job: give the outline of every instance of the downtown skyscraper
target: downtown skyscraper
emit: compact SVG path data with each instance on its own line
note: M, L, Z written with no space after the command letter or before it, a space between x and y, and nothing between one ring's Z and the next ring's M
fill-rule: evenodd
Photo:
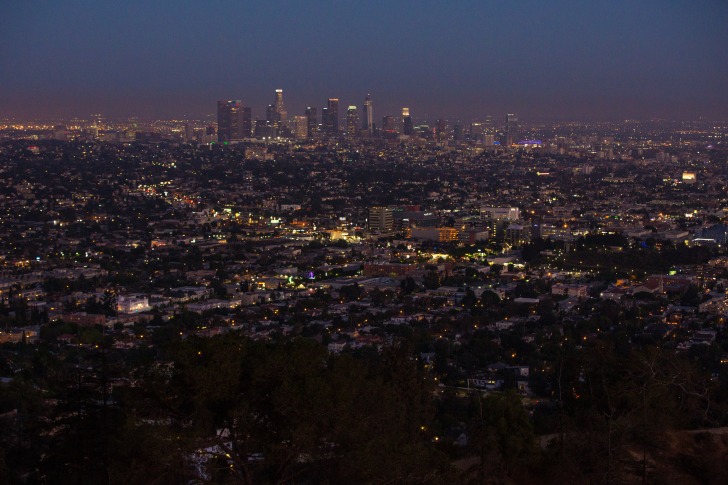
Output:
M317 108L308 106L305 111L305 115L307 119L307 138L313 138L318 132Z
M287 110L286 110L283 98L283 89L276 89L275 94L275 101L274 105L277 116L277 121L286 126L287 120Z
M324 134L331 137L338 136L339 132L339 98L329 98L328 100L327 107L322 110L322 126Z
M353 105L348 107L347 111L346 122L346 134L347 138L356 138L359 134L359 118L356 106Z
M367 94L364 101L363 106L363 111L362 116L363 124L362 126L363 130L367 131L371 134L374 130L373 121L373 106L370 94Z
M519 130L519 123L517 115L513 114L506 114L505 131L505 145L509 146L520 141L519 139L520 135Z
M414 127L412 118L410 114L410 109L407 107L402 107L403 134L410 136L414 135Z
M229 142L233 140L239 140L250 136L251 128L250 109L242 106L242 100L220 100L217 105L218 133L218 142Z
M283 89L275 89L275 98L274 103L267 106L266 111L266 121L275 125L277 129L287 124L287 111L283 99Z

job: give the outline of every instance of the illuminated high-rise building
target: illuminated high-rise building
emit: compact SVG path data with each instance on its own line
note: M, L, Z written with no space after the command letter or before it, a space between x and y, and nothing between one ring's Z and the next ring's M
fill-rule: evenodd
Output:
M470 124L469 135L469 141L476 143L484 143L485 139L485 132L486 128L484 122L473 122Z
M396 135L398 132L398 126L397 119L393 116L384 116L382 120L382 125L381 129L383 135L388 136Z
M414 127L411 115L410 114L410 109L407 107L403 107L402 110L403 130L403 134L410 136L414 135Z
M322 110L322 124L324 133L330 137L338 136L339 132L339 114L338 110L339 100L337 97L328 99L327 107Z
M277 123L265 120L256 120L255 124L254 133L254 137L258 139L271 139L276 138L279 136Z
M363 106L363 121L362 128L367 131L371 134L373 131L373 106L370 94L367 94L364 101Z
M328 101L328 107L329 115L333 124L333 128L332 133L336 136L339 132L339 98L330 98Z
M436 138L440 141L444 141L448 136L448 130L447 121L443 119L437 119L435 126L435 132Z
M359 135L359 118L356 106L349 106L347 110L347 114L346 121L347 122L346 129L346 133L348 138L353 138Z
M369 208L368 226L370 230L385 232L391 231L393 228L393 210L387 207L377 206Z
M244 135L244 108L240 100L228 100L226 101L218 101L218 142L227 142L241 139L250 134Z
M330 125L331 123L329 117L329 107L323 107L321 111L321 119L320 132L328 136L329 131L332 129Z
M307 138L313 138L317 134L318 130L317 112L317 108L313 107L307 107L305 113L307 120Z
M286 110L283 98L283 89L275 89L275 100L274 107L277 114L277 121L285 125L287 122L287 110Z
M519 123L517 115L513 114L506 114L505 136L505 140L507 147L515 143L518 143L520 134L519 133Z
M242 109L242 117L241 132L242 138L247 138L252 136L252 132L253 128L252 123L252 115L251 108L243 106Z
M277 114L275 110L275 106L273 104L269 104L266 108L266 116L265 120L272 123L277 122Z
M307 116L303 115L297 115L292 117L292 122L291 126L293 135L296 140L304 140L308 138L308 120Z

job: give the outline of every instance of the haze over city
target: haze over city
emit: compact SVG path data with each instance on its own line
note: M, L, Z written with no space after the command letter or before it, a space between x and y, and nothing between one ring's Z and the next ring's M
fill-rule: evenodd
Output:
M154 1L105 2L75 0L58 2L3 2L0 9L0 116L24 119L85 117L97 112L109 117L200 118L213 113L215 99L240 99L253 108L253 116L263 116L272 88L285 88L290 113L301 113L307 105L321 105L328 97L339 97L344 105L360 103L364 93L373 93L379 115L396 114L401 106L410 106L418 116L472 119L488 114L516 112L524 119L725 119L728 115L727 3L720 0L681 2L616 0L609 2L558 1L360 2L314 1L310 2Z

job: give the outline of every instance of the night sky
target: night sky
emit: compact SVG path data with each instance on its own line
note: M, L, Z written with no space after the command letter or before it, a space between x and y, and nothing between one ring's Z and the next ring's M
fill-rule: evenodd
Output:
M0 117L70 117L101 113L109 117L200 118L214 112L217 99L242 99L259 117L273 100L274 88L283 88L289 115L300 114L306 105L321 107L328 97L340 97L343 112L348 104L361 105L365 93L372 93L376 120L409 105L415 117L467 119L516 111L521 118L586 119L618 120L627 118L728 119L728 0L665 0L357 1L276 1L210 0L206 1L0 0Z

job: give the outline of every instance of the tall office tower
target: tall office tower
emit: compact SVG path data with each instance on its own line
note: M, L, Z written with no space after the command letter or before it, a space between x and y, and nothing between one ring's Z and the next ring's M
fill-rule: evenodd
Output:
M278 127L276 122L274 122L263 120L256 120L255 123L254 133L254 137L258 139L272 139L278 137Z
M322 109L322 125L324 133L328 136L333 137L338 135L339 131L338 107L339 101L337 98L330 98L328 101L327 108Z
M367 131L371 134L373 130L373 106L370 94L367 94L364 101L363 106L363 121L362 128Z
M393 116L384 116L382 120L382 126L381 130L382 134L385 138L396 138L398 132L397 119Z
M252 115L251 108L243 106L242 109L242 117L241 132L242 138L247 138L252 136L252 132L253 128L252 123Z
M265 121L270 122L275 122L277 117L277 113L275 111L275 106L271 104L268 104L266 108L266 112Z
M275 109L275 105L271 104L266 107L266 121L270 123L278 123L280 120L279 115Z
M346 128L347 138L354 138L358 136L359 132L359 118L357 110L357 107L352 105L348 107L346 120L347 122Z
M305 111L305 115L307 119L307 138L313 138L318 131L317 113L317 109L314 107L307 107Z
M475 143L483 143L485 139L485 124L482 122L472 122L470 126L469 134L469 138L470 142Z
M297 115L292 117L292 126L291 126L294 138L297 140L304 140L308 138L308 117L304 115Z
M228 100L226 101L218 101L218 142L228 142L232 140L238 140L243 138L243 109L241 100Z
M393 228L394 222L392 209L386 207L377 206L373 207L370 207L369 212L368 225L370 230L377 230L381 232L390 232Z
M408 107L403 107L402 109L403 131L404 135L410 136L414 135L414 127L411 115L410 116L410 111Z
M517 115L513 114L507 114L506 116L505 137L506 145L509 146L515 143L518 143L520 134L519 133L519 124Z
M329 112L329 107L323 107L321 111L321 119L320 132L328 136L328 134L332 128L331 123Z
M332 126L331 133L334 136L338 135L339 131L339 98L330 98L328 101L328 112L331 122Z
M275 120L285 125L287 122L287 111L284 104L283 97L283 89L275 89L275 101L274 105L278 120Z
M495 126L494 119L492 115L486 115L485 118L483 125L484 124L485 133L492 134L496 133L495 132Z
M436 138L441 141L445 140L447 137L447 121L443 119L437 119L435 129Z

